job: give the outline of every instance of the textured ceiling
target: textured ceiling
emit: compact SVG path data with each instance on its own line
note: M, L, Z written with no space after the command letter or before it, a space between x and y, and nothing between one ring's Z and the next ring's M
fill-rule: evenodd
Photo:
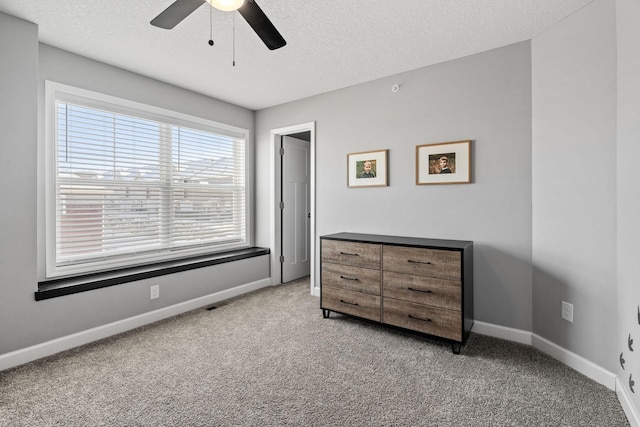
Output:
M287 45L279 50L269 51L237 12L220 12L205 4L172 30L157 29L148 23L175 0L0 0L0 11L38 24L40 41L69 51L248 108L256 110L518 42L530 39L593 0L257 0L260 6L287 41ZM215 46L208 45L211 20ZM234 22L236 66L232 66Z

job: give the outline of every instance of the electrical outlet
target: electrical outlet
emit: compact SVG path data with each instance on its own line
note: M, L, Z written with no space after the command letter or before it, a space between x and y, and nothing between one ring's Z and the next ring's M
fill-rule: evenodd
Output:
M150 298L151 300L159 298L159 285L152 285L150 288Z
M573 304L562 301L562 308L561 315L562 319L566 320L570 322L573 322Z

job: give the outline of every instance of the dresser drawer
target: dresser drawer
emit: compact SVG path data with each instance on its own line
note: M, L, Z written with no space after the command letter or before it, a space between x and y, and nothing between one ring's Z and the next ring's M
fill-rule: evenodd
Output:
M460 311L454 311L403 301L385 298L383 305L383 322L392 325L457 341L462 341L462 316Z
M355 242L331 240L322 240L321 254L323 262L330 262L339 264L364 267L374 269L380 269L381 247L379 244L372 244Z
M366 268L323 262L322 265L321 278L322 286L327 286L362 292L374 295L380 295L380 270L375 270Z
M383 274L383 294L384 298L391 298L439 307L457 311L461 311L461 299L462 291L460 282L451 281L425 276L412 275L385 271Z
M380 297L378 296L342 289L323 286L321 296L321 308L331 310L380 322L381 318L380 303Z
M385 246L383 250L383 270L388 271L434 277L456 281L461 281L461 253L457 251L440 250L436 249L393 246Z

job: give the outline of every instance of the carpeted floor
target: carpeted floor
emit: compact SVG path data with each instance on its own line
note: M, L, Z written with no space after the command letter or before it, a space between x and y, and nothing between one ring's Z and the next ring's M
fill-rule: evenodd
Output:
M474 334L459 355L452 355L450 345L332 313L331 319L323 319L318 298L309 295L308 279L266 289L222 303L214 310L201 309L0 373L0 426L383 426L629 426L614 392L530 347Z

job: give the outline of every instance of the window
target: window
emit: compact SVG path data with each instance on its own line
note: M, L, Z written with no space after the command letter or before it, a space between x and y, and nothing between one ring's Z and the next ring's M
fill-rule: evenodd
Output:
M246 148L248 131L54 83L47 82L47 175L47 277L80 274L179 258L247 246L247 157Z

